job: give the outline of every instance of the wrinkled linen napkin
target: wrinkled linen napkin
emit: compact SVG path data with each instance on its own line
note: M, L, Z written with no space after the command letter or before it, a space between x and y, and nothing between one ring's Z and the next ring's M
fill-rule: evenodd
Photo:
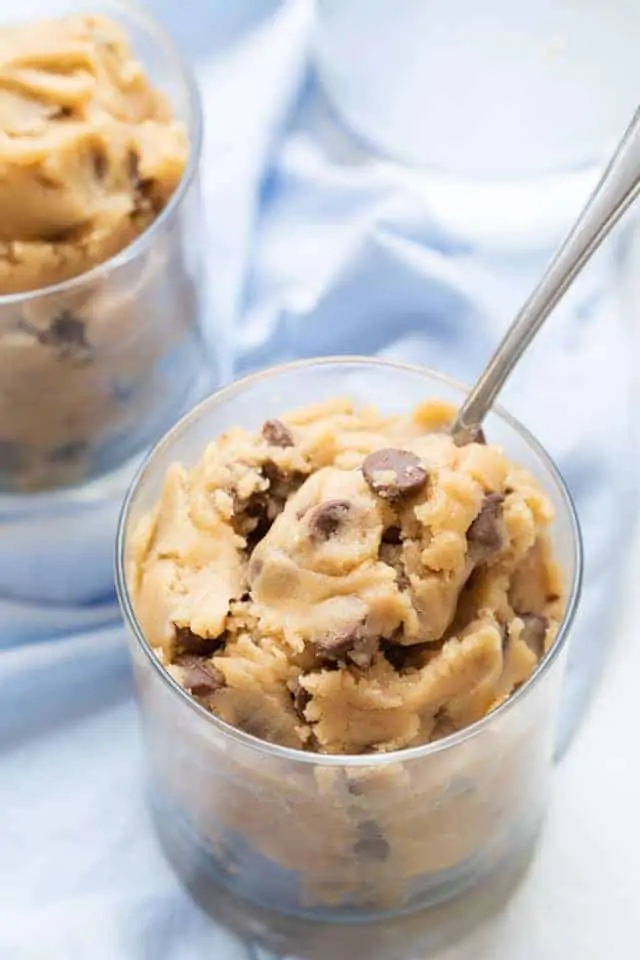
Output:
M211 303L206 332L214 350L230 337L237 374L288 359L324 354L374 354L424 364L470 383L545 264L549 250L509 257L476 250L446 232L408 182L359 152L337 129L310 68L311 0L246 0L241 4L202 0L187 5L155 0L154 6L196 63L208 122L203 174L208 227L207 250ZM3 518L0 542L0 957L10 960L184 960L204 956L227 960L259 954L204 918L179 887L156 846L143 802L143 757L122 629L112 593L112 542L119 497L90 504L77 526L42 517ZM583 529L587 563L582 608L576 624L561 717L560 747L567 742L600 668L612 632L620 580L635 515L635 464L630 433L631 360L628 335L616 304L614 243L588 269L513 376L502 402L536 434L556 460L576 500Z

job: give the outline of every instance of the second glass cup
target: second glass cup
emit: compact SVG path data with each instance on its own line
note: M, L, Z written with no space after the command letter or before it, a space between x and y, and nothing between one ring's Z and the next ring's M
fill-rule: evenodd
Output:
M201 108L196 85L167 34L141 8L113 0L81 2L54 0L47 5L47 16L104 16L122 25L151 85L167 98L174 117L185 126L189 147L188 163L172 196L150 225L122 250L115 249L111 258L49 287L0 295L0 493L17 494L56 490L106 478L155 440L214 383L203 350L200 328L202 305L201 249L203 232L198 181L202 134ZM2 12L5 25L42 17L42 3L25 3L11 15ZM52 244L51 258L55 263L56 249Z
M346 395L357 404L374 404L387 414L406 412L429 397L460 403L464 389L432 372L383 361L350 358L309 361L287 365L240 381L211 396L181 421L158 446L135 482L124 505L118 540L117 575L120 599L127 622L152 775L152 799L161 838L187 879L197 873L206 887L221 884L261 907L292 915L325 920L372 920L436 906L505 874L530 853L545 811L553 756L555 725L568 639L580 587L581 557L577 520L567 490L548 456L524 428L502 411L495 411L486 422L489 438L534 475L552 500L556 515L551 534L557 560L566 572L568 592L566 615L555 643L531 678L494 712L468 728L432 744L393 753L356 756L325 756L272 745L225 724L196 703L161 666L142 633L130 598L131 550L134 528L157 500L166 470L174 461L194 465L211 439L235 424L252 429L296 406Z
M38 21L43 17L107 17L122 27L151 86L167 98L173 117L184 126L188 142L188 159L174 193L145 230L107 260L51 286L0 295L0 514L4 535L0 549L0 599L55 605L58 614L66 606L109 600L112 594L111 546L121 501L142 454L192 405L219 382L224 364L220 337L212 355L201 330L207 299L202 262L203 228L198 176L202 145L202 110L196 82L165 30L144 9L123 0L49 0L44 11L41 0L25 0L13 9L3 8L0 21L6 28ZM6 270L4 276L19 284L17 276ZM77 69L73 57L66 68ZM142 204L146 185L140 182ZM23 622L16 632L24 636Z

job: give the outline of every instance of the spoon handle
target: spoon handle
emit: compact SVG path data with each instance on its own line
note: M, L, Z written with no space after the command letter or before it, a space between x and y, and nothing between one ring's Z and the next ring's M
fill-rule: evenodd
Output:
M461 407L452 428L452 434L457 444L462 445L477 435L477 429L520 357L587 261L640 192L640 112L639 108L589 200L569 234L555 254L538 284L521 309Z

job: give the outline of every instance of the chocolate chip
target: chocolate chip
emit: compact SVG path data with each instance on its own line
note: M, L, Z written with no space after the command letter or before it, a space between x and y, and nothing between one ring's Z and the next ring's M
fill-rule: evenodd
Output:
M546 602L549 603L553 603L557 602L560 598L560 595L556 593L551 593L546 596Z
M304 710L312 698L310 693L297 681L296 687L292 695L294 709L299 719L303 722L308 722L304 714Z
M49 328L39 333L38 338L40 343L47 346L62 347L87 348L90 346L86 338L86 321L67 310L63 310L53 318Z
M485 496L479 513L470 526L467 532L467 539L469 546L477 554L476 561L481 562L491 555L501 550L504 544L504 532L502 522L502 506L504 499L503 494L491 493Z
M318 640L316 646L320 654L332 660L338 660L343 658L348 652L352 650L359 640L361 636L361 624L348 627L330 633Z
M265 492L261 491L257 491L250 495L250 496L242 506L238 505L240 510L248 517L254 519L261 519L266 515L268 508L268 498Z
M309 531L312 538L319 540L327 540L336 534L351 512L351 504L348 500L332 499L321 504L312 511L309 520Z
M244 502L236 498L234 504L234 510L236 517L234 524L236 530L244 536L246 541L248 550L251 551L263 538L269 530L273 521L270 515L270 504L268 494L263 491L256 491Z
M193 695L202 698L210 696L215 693L225 685L225 679L221 671L212 664L206 664L201 660L194 658L192 662L180 664L186 667L183 683L184 688Z
M548 620L544 617L534 613L518 613L518 617L523 621L524 627L521 634L521 638L533 653L536 657L540 658L544 653L544 648L548 624Z
M347 654L347 659L357 667L364 670L369 668L379 647L379 639L373 636L364 636L356 642L355 646Z
M382 646L383 654L385 658L394 669L398 671L404 669L407 664L408 657L410 648L401 645L385 642Z
M477 587L481 579L481 574L477 568L473 568L467 579L463 586L463 590L466 592L470 592Z
M25 466L25 454L23 446L17 441L11 440L0 440L0 469L10 473L18 471Z
M288 478L287 473L271 460L267 460L262 466L260 471L264 478L268 480L271 486L281 483L286 483Z
M321 656L330 662L344 661L348 660L362 669L367 668L371 663L378 647L378 639L365 633L362 624L357 624L352 626L331 632L316 642L316 649Z
M396 643L391 640L384 640L381 645L386 660L399 672L406 669L415 668L420 666L421 657L425 650L429 649L429 644L423 643L412 645L404 645Z
M503 653L505 653L509 645L510 637L509 625L505 622L499 622L498 625L501 637L501 648Z
M262 436L269 445L277 447L286 448L294 446L294 439L288 427L281 421L277 419L272 419L265 422L262 428Z
M383 543L393 545L398 545L402 543L401 528L395 525L389 527L384 530L381 539Z
M419 458L411 452L390 448L376 451L366 457L362 466L362 472L367 483L373 492L382 499L388 501L394 501L416 493L423 487L428 478L427 471L421 466Z
M389 843L384 838L381 834L381 829L375 821L370 820L362 822L358 826L358 830L359 838L354 846L354 854L374 860L383 861L388 859L390 851Z
M175 638L181 650L188 654L194 654L205 655L213 653L224 646L226 639L225 633L218 637L212 638L203 637L195 633L189 627L181 627L175 626Z
M277 465L272 461L268 460L262 466L260 470L263 477L269 481L269 495L271 499L277 502L279 509L283 507L286 501L302 484L306 478L304 474L298 471L289 471Z

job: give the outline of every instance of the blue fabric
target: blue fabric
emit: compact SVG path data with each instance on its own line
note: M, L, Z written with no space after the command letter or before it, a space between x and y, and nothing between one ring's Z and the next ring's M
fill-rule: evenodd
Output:
M425 364L470 382L542 267L548 252L508 259L471 249L445 232L407 182L391 177L386 167L366 161L338 134L309 68L311 4L305 0L179 3L155 0L151 5L172 27L198 68L208 118L204 172L212 307L207 330L214 348L222 334L233 333L238 372L294 357L326 353L374 353ZM201 915L182 891L162 858L151 833L142 790L143 758L123 633L112 597L111 544L117 499L98 503L79 524L85 532L80 553L71 549L78 539L26 514L18 527L4 522L0 546L0 750L0 957L10 960L144 960L183 960L204 956L225 960L248 955L243 947ZM619 579L634 517L635 464L629 451L630 358L626 334L614 297L615 248L610 246L581 280L513 377L503 401L535 432L557 460L575 496L583 526L587 557L586 587L569 670L561 736L565 741L598 674L611 632Z

